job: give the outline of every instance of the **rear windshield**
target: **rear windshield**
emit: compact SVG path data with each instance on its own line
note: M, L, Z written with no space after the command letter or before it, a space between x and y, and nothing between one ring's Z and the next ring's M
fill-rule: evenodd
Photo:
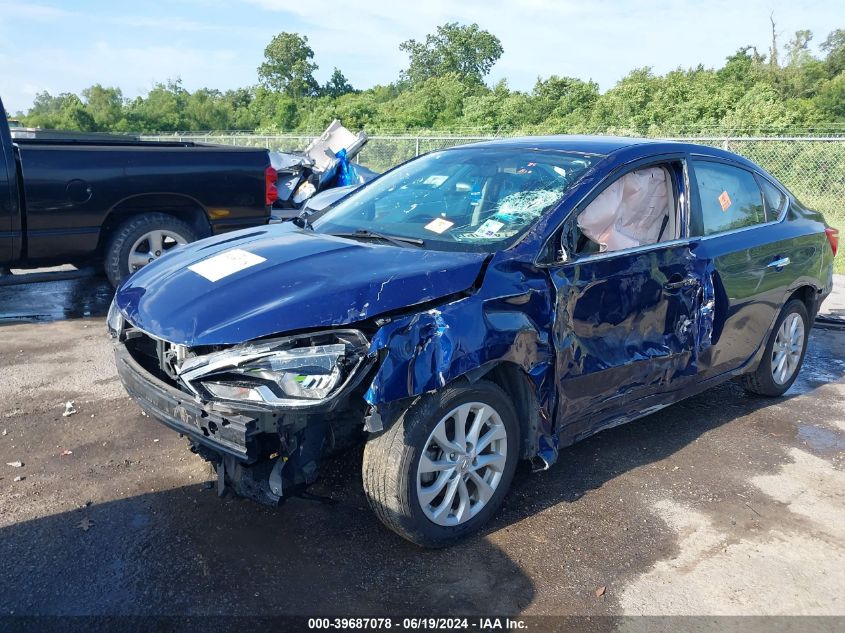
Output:
M569 188L597 161L598 157L566 152L505 148L469 148L437 151L409 162L379 178L360 191L348 197L314 221L315 231L332 234L370 231L423 241L426 247L438 250L495 251L505 248L513 242L561 199Z

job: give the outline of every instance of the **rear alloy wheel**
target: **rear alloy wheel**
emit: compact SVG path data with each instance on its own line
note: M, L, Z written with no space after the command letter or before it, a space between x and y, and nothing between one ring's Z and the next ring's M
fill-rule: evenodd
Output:
M473 384L458 384L418 398L389 429L369 440L365 448L363 471L364 488L371 507L384 524L409 541L425 547L442 547L477 530L495 514L509 488L518 461L519 427L513 405L504 391L492 382L481 380Z
M798 313L792 312L784 319L777 333L772 352L771 369L774 382L779 385L785 385L797 372L803 356L805 333L804 321Z
M114 231L105 253L105 268L108 278L115 287L131 274L177 247L199 239L199 235L191 226L179 219L163 213L152 212L130 217Z
M786 304L777 320L767 343L766 349L758 367L754 372L740 377L741 384L748 391L755 394L773 397L779 396L786 392L796 379L803 362L806 349L810 326L808 313L805 304L799 300L792 300Z

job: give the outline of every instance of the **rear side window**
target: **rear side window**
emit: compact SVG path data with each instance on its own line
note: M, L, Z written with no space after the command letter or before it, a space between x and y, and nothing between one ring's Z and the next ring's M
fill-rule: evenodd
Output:
M696 234L705 236L760 224L766 221L763 200L760 189L753 174L743 169L722 163L694 160L693 162L700 203L700 217L693 228Z
M760 177L759 180L762 189L766 207L766 213L769 221L777 220L786 202L786 197L782 191L776 187L770 182L764 178Z

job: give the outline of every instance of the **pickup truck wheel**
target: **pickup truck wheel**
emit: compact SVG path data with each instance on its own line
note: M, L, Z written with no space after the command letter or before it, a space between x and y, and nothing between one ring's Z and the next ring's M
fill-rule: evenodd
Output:
M442 547L477 530L491 518L499 507L510 485L518 460L519 428L514 407L505 392L492 382L482 380L472 384L459 384L418 398L389 429L369 440L365 446L363 466L363 485L371 507L385 525L409 541L425 547Z
M772 330L762 360L754 372L740 376L739 380L744 389L753 394L771 397L778 397L787 391L796 379L801 368L806 350L810 327L809 317L805 304L799 300L792 300L785 305Z
M172 216L161 213L149 213L131 217L116 229L108 245L105 256L105 271L112 285L116 287L132 273L176 247L199 239L196 231L184 222Z

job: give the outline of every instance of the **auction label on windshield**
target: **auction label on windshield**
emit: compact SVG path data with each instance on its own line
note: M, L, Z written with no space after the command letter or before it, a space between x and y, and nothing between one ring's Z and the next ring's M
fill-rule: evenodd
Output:
M262 257L241 249L232 249L191 265L187 268L212 282L217 281L245 269L264 262L266 258Z
M454 222L447 220L444 218L436 218L424 226L424 228L430 231L440 234L447 230L454 225Z

